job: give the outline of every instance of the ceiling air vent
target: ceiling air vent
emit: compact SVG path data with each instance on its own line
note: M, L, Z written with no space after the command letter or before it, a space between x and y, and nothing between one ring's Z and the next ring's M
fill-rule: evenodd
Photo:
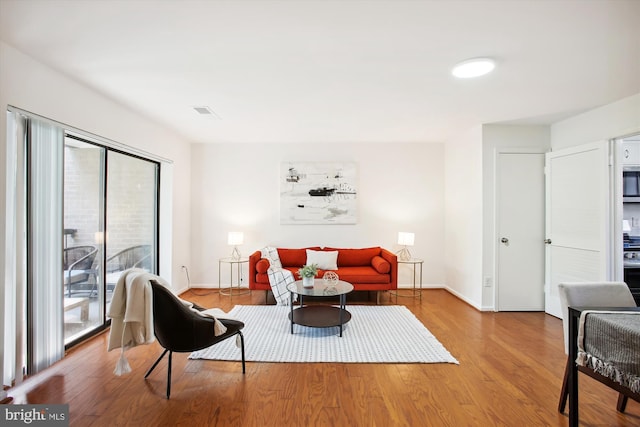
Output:
M209 116L213 118L220 119L220 117L212 110L207 106L196 106L192 108L199 114L205 116Z

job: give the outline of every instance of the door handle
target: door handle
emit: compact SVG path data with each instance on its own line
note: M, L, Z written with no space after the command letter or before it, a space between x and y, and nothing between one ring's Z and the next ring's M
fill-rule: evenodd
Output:
M507 244L509 243L509 239L504 237L502 238L501 239L501 243Z
M546 244L551 244L552 242L552 240L550 239L545 239L544 242Z

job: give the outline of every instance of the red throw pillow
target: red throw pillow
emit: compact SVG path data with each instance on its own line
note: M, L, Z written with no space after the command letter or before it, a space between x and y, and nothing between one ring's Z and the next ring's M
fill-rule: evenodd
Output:
M259 260L256 264L256 269L257 273L261 273L262 274L266 273L270 265L269 261L264 258Z
M366 266L371 265L371 261L373 257L380 254L380 247L373 247L369 248L363 248L359 249L349 248L324 248L323 250L339 251L337 263L339 268L347 266Z
M385 274L389 273L391 268L391 264L386 260L380 256L374 256L372 259L371 263L374 268L378 273Z
M280 260L283 267L301 267L306 264L306 249L319 250L319 247L310 247L308 248L295 249L283 248L277 248Z
M299 249L277 248L279 257L283 267L296 266L300 267L304 265L306 260L306 249Z

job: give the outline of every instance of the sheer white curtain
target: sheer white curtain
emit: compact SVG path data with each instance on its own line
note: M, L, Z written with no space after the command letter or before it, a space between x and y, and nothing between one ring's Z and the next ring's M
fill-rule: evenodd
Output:
M33 374L49 366L64 356L62 275L63 217L63 129L49 122L17 112L10 112L8 116L7 155L7 204L4 300L4 332L2 360L2 380L4 385L21 382L26 368L27 373Z
M28 369L30 374L36 373L64 357L64 351L62 267L63 251L63 221L64 133L63 129L53 124L30 118L27 142L27 198L28 202L27 217L27 317L29 326L28 347Z
M22 372L26 347L25 337L22 333L25 329L24 317L26 272L24 268L16 268L24 263L24 239L18 239L18 230L24 230L24 224L21 220L25 218L24 207L24 195L26 191L24 180L24 143L26 136L26 118L8 110L7 114L6 169L6 190L4 268L4 306L2 322L3 343L2 360L2 385L10 386L14 380L18 383L22 381L22 375L15 375ZM18 192L18 188L22 188L22 192ZM21 175L17 174L20 169Z

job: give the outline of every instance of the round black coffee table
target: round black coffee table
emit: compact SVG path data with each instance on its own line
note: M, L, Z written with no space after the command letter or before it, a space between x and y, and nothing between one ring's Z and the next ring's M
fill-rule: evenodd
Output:
M313 287L307 288L303 286L303 282L300 280L288 285L287 289L290 293L290 303L291 311L289 315L291 323L291 333L293 334L294 324L312 327L330 327L339 326L340 330L340 337L342 337L343 325L351 319L351 314L345 309L346 301L346 295L354 289L351 283L340 280L333 284L328 284L320 279L315 279ZM326 297L328 296L339 296L339 306L321 305L304 305L304 297ZM294 295L299 295L299 307L294 309Z

